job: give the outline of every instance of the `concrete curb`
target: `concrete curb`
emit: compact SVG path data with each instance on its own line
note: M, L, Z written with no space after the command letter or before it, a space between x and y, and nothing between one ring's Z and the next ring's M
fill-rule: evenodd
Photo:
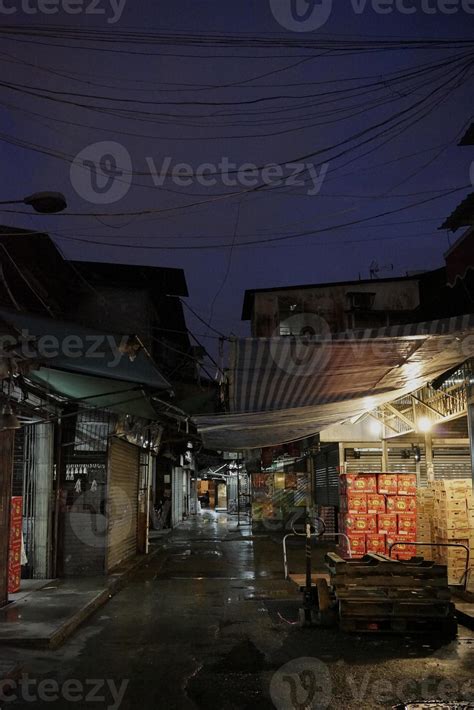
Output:
M1 639L0 648L7 647L46 649L54 650L58 648L96 611L127 585L135 572L153 560L162 550L160 545L156 549L152 549L148 555L144 555L129 562L124 570L104 578L104 589L99 592L88 602L80 608L55 631L49 637L22 639Z

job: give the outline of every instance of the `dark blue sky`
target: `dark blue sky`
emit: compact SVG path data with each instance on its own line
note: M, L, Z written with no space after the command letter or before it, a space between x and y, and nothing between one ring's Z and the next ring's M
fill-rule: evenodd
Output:
M72 102L105 104L132 112L128 117L107 115L2 87L1 137L27 143L29 148L2 142L2 199L15 198L40 189L60 189L67 195L70 213L107 213L155 210L155 215L119 217L32 216L3 213L2 223L61 234L58 243L68 257L183 267L186 271L192 307L207 320L214 300L213 325L224 333L248 331L239 321L244 289L368 277L372 260L387 268L382 277L441 266L449 241L437 227L470 190L463 191L363 224L324 230L427 200L469 183L474 151L456 146L457 139L472 117L472 64L459 76L461 65L447 62L470 49L436 48L321 54L322 50L276 46L272 50L129 46L143 55L81 50L76 42L61 42L62 48L2 39L0 62L3 82L66 94L48 94ZM2 24L57 24L106 30L112 38L128 30L210 33L249 33L274 40L357 39L471 39L474 16L459 11L455 14L378 15L371 7L357 15L346 1L338 2L325 26L308 34L285 30L276 22L267 0L157 2L128 0L120 21L110 26L101 18L66 15L2 18ZM413 126L387 124L387 134L339 158L340 149L308 160L318 170L327 162L327 173L319 195L308 195L301 186L296 194L287 188L216 199L217 194L237 191L227 187L178 186L168 180L158 188L146 171L151 157L157 166L168 156L172 165L183 161L197 169L202 162L218 164L223 156L238 164L285 163L335 144L393 118L425 98ZM131 157L135 184L120 201L103 205L92 204L76 193L70 178L71 157L98 140L122 143ZM389 75L429 64L440 64L435 72L410 83L390 84ZM314 230L316 234L243 248L190 248L291 235ZM309 98L273 100L239 106L239 102L279 95ZM388 83L373 93L359 86L386 79ZM156 105L163 102L205 102L213 105ZM189 324L196 333L204 333L205 327L192 319ZM432 103L427 99L428 91L441 86ZM96 100L78 98L72 94L96 95ZM106 246L110 242L127 244L129 248ZM187 56L162 57L163 51ZM359 77L352 85L338 80ZM129 101L111 104L106 97ZM185 247L158 251L157 246ZM201 207L184 206L205 200ZM72 238L99 242L90 245ZM301 63L303 55L314 57Z

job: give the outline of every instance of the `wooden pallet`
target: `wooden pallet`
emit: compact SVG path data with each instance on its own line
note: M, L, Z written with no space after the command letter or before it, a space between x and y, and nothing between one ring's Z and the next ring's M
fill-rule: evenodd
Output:
M451 602L446 567L418 557L406 562L394 560L384 555L370 554L359 560L345 560L332 552L326 556L326 563L331 575L330 583L338 605L340 628L346 631L417 633L432 633L443 628L451 638L456 625L454 606Z
M443 638L449 641L457 637L457 624L455 618L449 617L441 620L423 619L415 619L409 620L401 618L385 619L387 618L375 619L351 618L341 619L339 625L340 630L347 633L377 633L400 634L429 636L435 635L439 638Z

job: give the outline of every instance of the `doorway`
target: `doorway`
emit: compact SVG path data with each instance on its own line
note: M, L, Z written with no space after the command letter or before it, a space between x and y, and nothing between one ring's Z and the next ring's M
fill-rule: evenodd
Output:
M221 509L227 510L227 485L225 481L220 481L217 483L216 500L216 510L218 509L223 510Z

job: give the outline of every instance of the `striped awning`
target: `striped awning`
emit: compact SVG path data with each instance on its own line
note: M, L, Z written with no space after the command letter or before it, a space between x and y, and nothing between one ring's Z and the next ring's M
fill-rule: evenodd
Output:
M474 314L415 324L390 327L376 330L350 331L329 337L289 337L237 339L233 342L229 375L230 389L230 414L196 417L196 423L207 448L232 451L278 445L310 436L333 424L337 424L419 389L453 367L474 355Z

